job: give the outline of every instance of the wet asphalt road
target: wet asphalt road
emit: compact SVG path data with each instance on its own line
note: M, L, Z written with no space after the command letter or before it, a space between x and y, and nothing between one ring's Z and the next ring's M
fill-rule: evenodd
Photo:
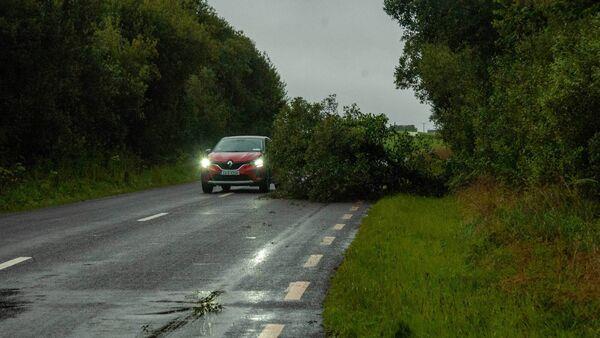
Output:
M203 336L256 337L270 332L273 338L279 331L281 337L301 337L322 336L322 304L330 277L341 261L345 250L357 231L360 220L367 210L367 204L355 203L324 204L268 198L252 189L233 189L231 193L202 194L198 182L29 212L0 216L0 337L70 336L77 337L155 336L194 337ZM197 302L212 291L224 291L213 303Z

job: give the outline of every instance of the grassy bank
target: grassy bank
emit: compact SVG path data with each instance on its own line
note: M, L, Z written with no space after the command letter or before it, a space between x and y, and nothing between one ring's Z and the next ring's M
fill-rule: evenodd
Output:
M61 169L46 171L38 168L33 172L28 173L17 182L7 186L0 193L0 212L13 212L58 205L90 199L181 183L191 182L198 178L198 169L196 164L190 160L181 161L175 164L167 164L147 166L133 160L113 158L104 163L100 163L96 161L88 161L83 164L72 166L65 166Z
M488 227L497 212L489 210L487 220L464 211L465 199L450 197L439 199L400 195L383 199L375 205L363 223L357 237L347 252L345 260L334 277L325 302L324 321L326 331L333 336L348 337L385 336L390 337L423 336L593 336L599 333L597 290L593 265L599 254L594 247L579 248L578 260L591 259L588 263L572 261L570 269L555 256L570 257L550 240L540 241L534 236L519 235L511 245ZM568 288L586 289L581 292L567 293ZM523 253L523 247L530 247L529 253ZM523 217L514 222L527 222ZM578 222L571 216L571 225ZM498 211L498 215L508 213Z

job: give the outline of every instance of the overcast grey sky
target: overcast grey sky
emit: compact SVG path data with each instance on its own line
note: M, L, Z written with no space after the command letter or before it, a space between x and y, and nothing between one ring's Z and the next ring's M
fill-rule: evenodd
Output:
M394 69L402 52L401 29L383 10L383 0L208 0L218 13L237 29L241 30L255 42L258 49L268 54L286 84L289 97L301 96L311 101L318 101L335 92L342 106L355 102L366 112L387 114L392 122L400 124L415 124L420 130L424 121L431 129L429 106L421 104L414 96L413 92L397 90L394 83Z

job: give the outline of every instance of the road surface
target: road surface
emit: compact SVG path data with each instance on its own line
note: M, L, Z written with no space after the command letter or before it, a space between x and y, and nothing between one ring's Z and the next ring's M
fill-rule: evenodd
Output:
M322 305L329 279L357 230L361 217L366 213L367 205L360 203L323 204L298 201L272 199L251 189L238 189L228 193L202 194L198 182L28 212L0 216L0 337L39 337L43 336L104 337L124 336L137 337L165 336L174 337L222 336L233 337L300 337L322 336Z

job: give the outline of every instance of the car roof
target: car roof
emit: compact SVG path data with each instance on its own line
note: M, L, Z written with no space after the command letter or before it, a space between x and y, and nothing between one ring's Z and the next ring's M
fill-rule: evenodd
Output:
M223 137L223 139L241 138L252 139L250 138L263 139L268 139L268 137L264 136L246 135L248 136L233 136Z

